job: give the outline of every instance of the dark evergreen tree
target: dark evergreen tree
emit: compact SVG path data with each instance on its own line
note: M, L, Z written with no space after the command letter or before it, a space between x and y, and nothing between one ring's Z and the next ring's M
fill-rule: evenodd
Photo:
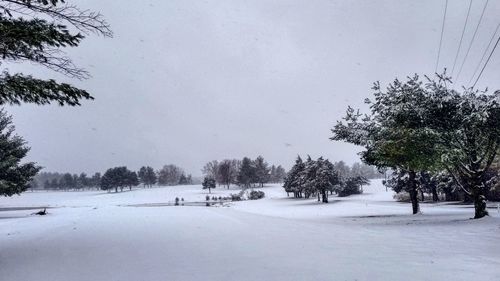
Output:
M268 164L264 159L262 156L258 156L254 162L255 172L255 178L254 182L259 183L261 187L263 187L265 182L266 184L269 180L269 172Z
M136 182L132 179L133 177L132 172L128 170L126 166L116 167L108 169L101 178L101 190L108 190L114 189L117 193L119 188L121 192L125 186L133 186ZM138 180L137 183L138 185Z
M253 161L249 158L248 157L244 157L241 163L241 165L237 178L238 184L243 186L246 188L250 187L251 184L254 183L255 177L256 179L255 173L255 169Z
M15 128L12 124L12 118L2 109L0 109L0 196L11 196L25 191L28 187L28 183L31 181L41 168L32 162L22 163L21 162L26 156L30 149L22 138L14 133Z
M216 188L216 183L215 179L209 177L205 177L202 184L203 189L208 189L209 191L210 194L212 189Z
M141 167L138 173L138 177L139 177L141 183L146 187L151 187L156 183L157 179L156 173L155 172L153 168L149 166L145 166Z
M179 180L179 185L184 185L188 184L187 177L183 174L182 174Z
M90 181L91 181L91 187L100 187L101 183L101 174L98 172L96 172L92 177Z
M129 187L129 191L133 189L131 188L139 185L139 180L136 172L131 171L127 170L126 173L126 177L124 185Z

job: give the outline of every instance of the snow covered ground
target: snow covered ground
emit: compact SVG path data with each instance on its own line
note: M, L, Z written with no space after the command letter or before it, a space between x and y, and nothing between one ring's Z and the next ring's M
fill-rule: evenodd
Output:
M422 215L410 215L410 205L395 202L379 181L374 181L371 186L365 187L365 194L343 198L332 197L329 204L317 203L315 199L308 200L288 198L280 186L272 185L261 189L266 193L266 199L231 203L224 207L158 206L153 204L173 202L176 197L182 197L187 201L204 201L207 193L198 186L182 186L136 190L116 194L101 192L29 192L10 198L0 198L0 281L137 280L500 280L500 215L496 209L489 209L492 216L479 220L469 220L474 213L470 206L443 204L422 204ZM239 191L218 188L211 193L216 196L225 196ZM47 216L30 215L44 206L51 207Z

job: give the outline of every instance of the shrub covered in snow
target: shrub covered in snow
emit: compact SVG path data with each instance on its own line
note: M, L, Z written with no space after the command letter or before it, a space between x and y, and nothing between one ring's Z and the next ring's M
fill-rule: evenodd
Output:
M265 197L265 193L262 191L256 191L254 190L249 193L248 199L252 200L256 200L261 199Z
M369 182L367 179L361 176L356 176L358 177L351 177L345 180L340 189L338 192L338 197L343 197L356 194L360 194L363 192L362 187L362 185L368 184Z

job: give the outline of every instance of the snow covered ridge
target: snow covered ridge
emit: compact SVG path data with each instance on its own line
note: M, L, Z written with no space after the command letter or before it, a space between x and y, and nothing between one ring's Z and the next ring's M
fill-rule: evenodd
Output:
M271 185L256 189L266 192L264 199L233 202L226 208L189 206L173 207L160 205L175 203L176 196L194 202L204 202L208 193L199 186L184 186L144 189L120 193L86 192L28 192L18 196L0 199L0 274L2 281L25 280L60 281L107 280L451 280L497 280L500 275L500 216L494 208L490 210L491 216L480 220L470 220L471 206L440 204L422 204L422 215L411 215L408 204L393 201L393 192L386 192L380 181L376 180L364 188L364 194L341 198L332 197L329 204L318 203L315 197L309 200L288 198L281 185ZM214 189L209 196L226 197L239 190ZM32 216L34 207L49 207L47 216Z

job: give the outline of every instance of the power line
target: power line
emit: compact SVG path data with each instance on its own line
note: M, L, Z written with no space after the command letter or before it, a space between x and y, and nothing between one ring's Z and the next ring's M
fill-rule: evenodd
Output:
M466 28L468 21L472 4L472 0L470 0L467 14L463 29L460 40L456 55L451 73L453 75L457 60L460 52L463 39Z
M458 80L459 77L461 73L467 58L474 41L478 30L481 23L486 9L488 4L489 0L486 0L485 4L483 8L482 12L477 25L476 26L474 33L467 50L461 65L458 73L455 79L455 81Z
M442 45L444 30L445 26L446 14L447 14L448 0L446 0L445 5L443 20L442 25L440 40L439 45L438 54L436 63L435 67L435 71L437 74L437 69L439 64L440 56Z
M499 36L491 52L482 69L472 87L473 89L480 78L483 72L491 58L494 52L500 41L500 36Z
M490 40L486 48L483 53L481 58L475 69L473 74L470 79L468 83L468 85L470 85L475 76L479 69L483 61L486 56L487 52L492 44L495 37L495 36L500 28L500 23L499 23L496 28L490 39Z

